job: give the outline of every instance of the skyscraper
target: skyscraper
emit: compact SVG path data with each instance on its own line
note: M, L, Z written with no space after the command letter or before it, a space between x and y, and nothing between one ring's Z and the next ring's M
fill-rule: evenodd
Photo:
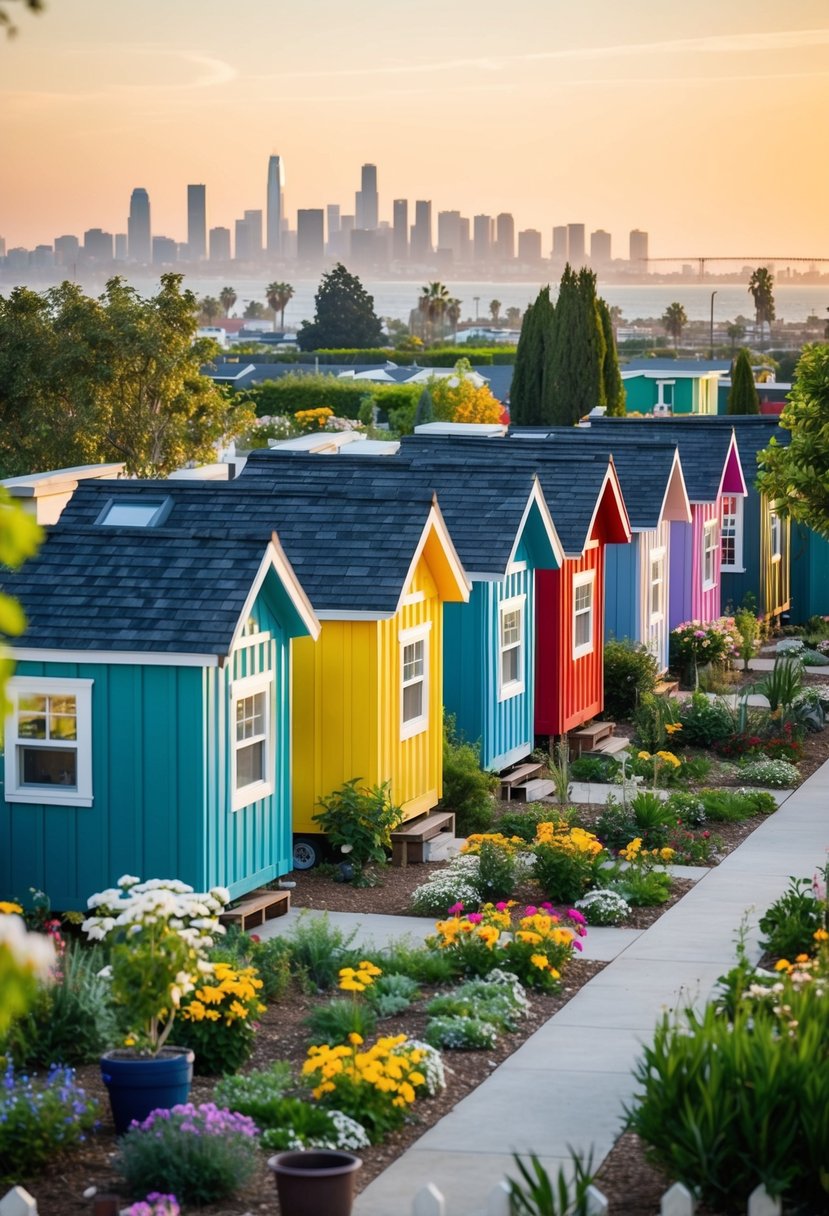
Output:
M632 263L639 263L638 269L647 272L647 261L649 254L648 233L640 230L631 230L629 238L629 258Z
M209 257L211 262L228 262L231 258L231 234L229 229L225 227L212 227L209 232Z
M567 225L568 243L568 257L571 267L577 270L581 268L585 262L585 224L571 223Z
M392 255L395 262L404 262L408 259L409 249L408 216L408 199L395 199L393 203L393 226Z
M514 219L511 213L501 213L497 216L496 225L496 255L499 261L512 261L515 256L515 228Z
M552 231L552 258L563 266L568 258L568 230L566 225L560 225L554 227Z
M206 187L202 184L187 184L187 234L188 256L193 261L204 260L207 251L206 238L207 229L206 220Z
M364 164L361 168L361 189L355 194L355 225L356 229L374 230L378 227L379 201L377 186L377 170L374 164Z
M76 235L62 235L54 239L55 262L58 266L71 267L77 262L80 250L80 244Z
M437 249L451 254L451 260L455 262L460 261L462 241L461 232L461 216L459 211L440 211L438 215Z
M271 155L269 159L267 181L267 251L270 257L282 257L282 242L284 207L284 189L285 181L284 166L279 155Z
M410 256L413 261L426 261L430 259L433 251L432 238L432 205L430 200L415 200L415 221L411 229L410 250Z
M542 255L542 236L538 230L530 229L518 232L518 260L520 264L529 265L540 263Z
M149 264L151 259L151 230L150 203L147 190L143 188L135 188L131 195L128 223L128 250L130 260L138 263Z
M113 257L113 237L111 233L96 229L91 229L84 232L83 251L85 259L103 262L111 261Z
M493 219L490 215L479 214L474 217L473 224L473 256L475 262L483 264L489 262L492 248L493 226Z
M297 211L297 260L301 263L317 265L322 262L324 254L324 209L301 209Z
M262 210L245 210L243 218L235 221L235 260L243 262L251 262L259 260L262 254Z
M590 237L590 260L593 267L609 265L611 259L611 234L603 230L595 230Z

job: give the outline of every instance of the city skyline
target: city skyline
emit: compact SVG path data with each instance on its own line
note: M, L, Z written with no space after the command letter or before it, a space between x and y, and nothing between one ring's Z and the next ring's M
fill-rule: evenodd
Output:
M330 0L317 0L292 15L289 48L273 63L285 17L268 9L259 15L255 40L234 28L225 4L179 0L174 7L150 0L138 9L89 0L62 7L54 1L42 16L20 19L20 37L2 47L6 182L0 198L0 230L9 245L35 246L93 226L117 234L123 230L124 200L139 183L152 197L153 230L183 241L181 190L186 182L206 185L209 227L231 228L243 210L267 210L262 161L277 153L290 168L287 213L335 205L352 214L356 165L379 167L380 218L393 223L393 199L420 200L431 200L433 214L458 209L464 216L512 214L516 231L538 230L546 256L553 226L578 220L588 233L609 228L618 248L621 235L639 227L651 233L651 253L661 256L742 253L818 256L825 253L820 201L829 185L826 158L807 154L820 143L813 123L825 124L825 82L829 73L829 30L823 0L797 0L783 18L771 0L700 0L682 12L638 0L593 0L577 12L561 3L515 0L508 23L495 0L444 5L423 0L414 26L407 6L361 0L347 14Z

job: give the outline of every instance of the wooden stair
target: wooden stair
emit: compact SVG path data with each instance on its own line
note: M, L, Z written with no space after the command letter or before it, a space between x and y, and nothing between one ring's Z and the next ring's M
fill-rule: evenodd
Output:
M240 903L220 914L219 921L224 924L236 924L243 930L264 925L266 921L285 915L290 911L291 899L290 891L261 888L249 893Z
M664 679L656 683L653 691L655 696L666 697L675 697L679 691L679 682L668 679Z
M500 798L509 802L515 794L518 801L531 801L526 796L528 786L538 779L543 771L543 764L534 762L525 762L505 771L500 777Z
M594 721L569 734L568 741L572 758L576 758L582 755L594 754L597 750L598 745L615 734L615 723L607 721Z
M404 867L411 863L420 863L424 861L425 847L427 842L443 832L450 833L454 838L455 830L455 812L435 811L412 820L391 832L392 852L392 865Z

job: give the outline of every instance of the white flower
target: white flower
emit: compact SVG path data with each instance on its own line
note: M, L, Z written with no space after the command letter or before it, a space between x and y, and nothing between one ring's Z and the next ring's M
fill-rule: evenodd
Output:
M52 968L55 964L56 956L54 945L51 939L41 934L29 932L22 918L16 914L8 914L0 917L0 948L6 947L16 965L43 980L50 978Z
M117 886L120 888L126 889L134 886L140 883L140 879L136 876L124 875L119 879L117 881Z

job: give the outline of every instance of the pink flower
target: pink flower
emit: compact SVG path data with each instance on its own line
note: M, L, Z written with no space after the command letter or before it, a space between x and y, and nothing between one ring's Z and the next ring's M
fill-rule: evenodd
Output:
M450 915L459 915L463 910L464 906L463 902L458 901L454 904L448 908L447 913Z
M573 948L581 952L583 951L583 946L581 942L577 939L573 939L572 944Z
M548 913L552 913L554 910L554 906L550 902L546 901L541 905L542 910Z
M532 916L536 915L538 910L536 906L530 905L525 908L524 915L527 916Z
M583 926L587 924L586 918L577 909L572 908L567 910L567 916L576 923Z
M498 912L503 912L508 910L508 905L505 901L500 901L494 906Z
M483 915L480 913L470 913L467 917L468 922L473 925L480 924L483 920Z

